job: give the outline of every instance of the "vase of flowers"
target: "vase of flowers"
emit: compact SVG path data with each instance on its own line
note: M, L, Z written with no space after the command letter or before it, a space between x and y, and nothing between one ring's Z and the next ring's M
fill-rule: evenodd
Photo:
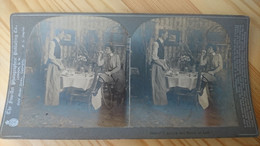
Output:
M190 57L186 55L184 55L180 56L180 58L178 60L178 65L181 71L183 71L188 72L190 67L191 58Z

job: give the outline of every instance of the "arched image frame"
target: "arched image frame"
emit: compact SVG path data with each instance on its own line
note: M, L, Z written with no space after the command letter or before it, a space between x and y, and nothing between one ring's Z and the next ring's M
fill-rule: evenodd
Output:
M98 62L99 54L102 54L102 58L106 60L106 46L113 47L113 52L120 60L116 59L120 67L121 80L125 83L127 52L127 43L128 33L122 25L111 19L103 17L73 15L71 16L64 16L47 18L36 24L32 30L26 44L26 58L27 62L26 67L26 77L23 98L24 101L21 109L19 126L24 127L101 127L124 127L127 123L127 101L126 88L121 89L123 92L118 93L116 88L112 90L111 87L103 86L107 89L102 90L102 96L98 93L99 98L94 98L92 93L96 88L100 73L105 73L107 67L110 63L105 61L101 66ZM53 41L62 31L63 37L59 43L62 50L60 54L60 61L57 65L50 57L50 45ZM48 80L49 63L54 63L54 66L58 66L57 71L60 68L59 63L65 68L58 74L62 77L55 84L57 77ZM120 100L121 110L117 112L115 118L118 122L113 121L113 119L108 119L107 115L115 115L108 107L108 102L113 102L117 98ZM55 87L60 85L60 90L56 90L58 95L56 99L46 103L47 89L49 85L57 84L50 88L52 94ZM83 118L81 114L92 115L87 117L84 122L78 121ZM33 112L29 112L30 109L34 109ZM107 87L112 92L109 93ZM114 86L119 82L118 79ZM123 83L122 87L127 86ZM26 119L35 119L32 121ZM59 121L63 121L61 125ZM59 110L54 110L55 107ZM36 116L36 118L31 118Z
M214 126L234 126L238 125L234 100L232 92L232 85L231 74L232 72L230 39L228 34L224 28L219 24L211 20L197 17L189 17L177 16L175 17L155 18L145 22L137 28L131 39L132 52L131 57L131 68L135 71L131 76L131 85L133 95L131 99L131 112L130 117L131 121L130 125L144 127L162 127L160 125L172 127L189 127L193 126L197 127ZM163 42L164 58L162 59L168 68L164 68L153 70L153 64L163 64L153 59L154 53L154 45L157 44L160 35L163 31L167 31L167 37ZM217 78L218 82L213 82L205 81L205 74L213 70L209 64L213 62L221 64L219 72L212 76ZM143 119L136 115L142 111L142 115L146 115L153 118L149 120ZM209 46L213 46L215 58L212 62L212 56L208 51ZM209 93L206 98L200 96L205 96L204 92L209 92L213 88L212 84L216 84L214 87L214 92ZM184 114L172 122L170 119L177 115ZM202 65L201 61L202 58L208 62ZM206 50L208 57L201 55ZM163 117L156 118L158 115L166 115ZM147 107L141 110L139 106ZM210 120L215 117L216 121ZM134 87L144 87L141 89ZM185 112L185 108L190 108ZM164 75L157 75L160 73ZM204 84L207 84L206 88Z

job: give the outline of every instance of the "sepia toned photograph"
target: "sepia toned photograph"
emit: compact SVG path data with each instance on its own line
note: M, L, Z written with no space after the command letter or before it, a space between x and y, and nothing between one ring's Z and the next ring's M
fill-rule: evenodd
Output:
M178 16L180 17L158 18L152 19L142 24L135 32L131 40L132 42L131 66L132 70L131 79L131 107L130 122L131 126L144 127L185 127L234 126L238 125L234 100L232 92L231 67L231 55L230 38L224 28L219 24L208 19Z
M44 20L35 25L27 41L26 60L26 68L24 93L22 98L21 109L19 117L19 127L75 127L124 127L128 123L126 107L127 106L125 72L126 74L126 58L127 36L126 30L118 23L110 19L101 17L79 16L66 16L62 17L53 17Z

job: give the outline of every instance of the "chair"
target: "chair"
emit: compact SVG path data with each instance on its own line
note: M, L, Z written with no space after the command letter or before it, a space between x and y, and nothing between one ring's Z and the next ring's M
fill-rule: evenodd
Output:
M197 98L197 93L196 89L189 90L189 89L179 87L175 87L173 90L173 92L177 95L178 105L180 104L180 97L183 97L181 96L186 97L193 97L194 101L197 107L197 100L196 96Z
M91 99L89 98L91 93L91 92L88 91L90 90L85 91L77 89L71 89L69 90L70 94L70 104L74 101L82 102L89 103L87 104L91 103L90 101Z
M118 102L117 103L117 105L123 104L124 103L124 99L126 99L122 96L124 96L124 92L120 92L116 90L115 86L116 86L117 81L114 82L104 83L102 88L103 96L103 102L105 106L109 109L111 109L114 105L114 101Z

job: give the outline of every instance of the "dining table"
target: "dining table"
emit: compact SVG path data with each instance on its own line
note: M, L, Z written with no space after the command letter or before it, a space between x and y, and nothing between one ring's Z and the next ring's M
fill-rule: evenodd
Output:
M94 73L76 73L78 74L75 73L71 74L63 74L61 77L61 89L68 88L70 87L80 89L85 91L90 88L91 88L94 78Z
M191 90L196 88L198 77L198 72L172 72L166 75L166 83L168 88L172 88L177 87L183 88Z

